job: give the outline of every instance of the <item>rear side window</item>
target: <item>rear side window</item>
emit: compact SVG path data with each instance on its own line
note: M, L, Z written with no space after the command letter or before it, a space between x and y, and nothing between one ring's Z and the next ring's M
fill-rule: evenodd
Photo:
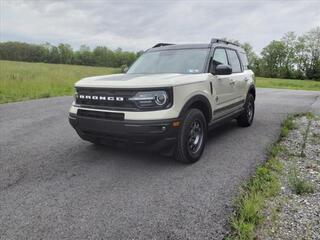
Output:
M247 57L245 53L240 53L239 56L240 54L240 58L242 62L243 67L246 71L248 68L248 64L249 66Z
M214 53L213 60L221 64L228 65L228 61L227 56L225 50L226 49L218 48L217 48Z
M229 64L230 64L232 68L232 72L235 73L241 72L242 70L241 71L241 66L240 61L237 54L235 50L227 49L226 50L229 62Z

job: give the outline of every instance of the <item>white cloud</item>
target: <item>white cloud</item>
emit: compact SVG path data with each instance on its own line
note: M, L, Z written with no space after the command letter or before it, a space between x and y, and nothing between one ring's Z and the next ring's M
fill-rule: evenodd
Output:
M112 1L92 0L48 1L44 0L31 1L0 0L0 13L1 17L0 28L0 41L22 41L39 43L48 42L55 44L62 42L68 43L77 48L83 43L93 47L97 45L105 45L111 48L121 47L126 50L139 50L148 48L158 42L209 42L211 37L225 37L250 42L256 51L260 50L273 39L279 39L285 32L292 31L301 34L320 24L320 1L314 1L200 1L166 1L162 0L154 1L146 1L129 0Z

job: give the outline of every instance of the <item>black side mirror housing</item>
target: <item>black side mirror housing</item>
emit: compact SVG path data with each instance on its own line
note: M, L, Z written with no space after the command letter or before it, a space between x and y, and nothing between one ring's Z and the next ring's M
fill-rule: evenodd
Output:
M232 67L228 65L221 64L217 66L216 65L215 74L218 75L228 75L232 74Z

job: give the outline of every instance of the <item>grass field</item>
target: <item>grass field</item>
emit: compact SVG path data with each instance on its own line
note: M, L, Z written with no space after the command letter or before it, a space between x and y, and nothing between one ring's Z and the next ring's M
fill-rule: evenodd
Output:
M257 79L256 83L257 87L266 88L279 88L286 89L303 90L307 90L320 91L320 81L302 80L289 79L285 79L267 78L257 77Z
M4 103L18 101L33 99L50 97L55 96L72 95L74 91L73 86L75 82L84 77L98 75L104 75L119 72L121 70L114 68L97 67L66 65L56 64L34 63L19 62L9 61L0 61L0 103Z
M112 68L66 65L56 64L34 63L7 61L0 61L0 103L3 103L19 101L56 96L71 95L74 93L73 84L80 79L88 76L103 75L115 73L119 73L121 69ZM265 78L257 77L257 87L272 88L280 88L295 89L320 91L320 81L298 80Z

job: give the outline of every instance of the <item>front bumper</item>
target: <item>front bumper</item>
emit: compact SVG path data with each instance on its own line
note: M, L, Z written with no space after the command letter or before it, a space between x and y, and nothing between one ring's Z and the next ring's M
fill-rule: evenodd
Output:
M81 116L71 113L69 115L69 121L80 137L85 140L93 142L99 142L105 144L117 145L115 144L127 145L153 151L159 151L174 146L176 142L179 129L171 124L179 119L161 120L115 120Z

